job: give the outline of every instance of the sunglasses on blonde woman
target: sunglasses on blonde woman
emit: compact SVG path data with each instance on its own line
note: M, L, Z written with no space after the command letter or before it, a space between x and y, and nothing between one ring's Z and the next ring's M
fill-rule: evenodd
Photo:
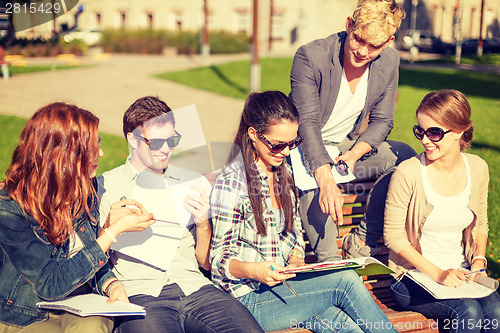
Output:
M264 137L262 133L257 132L258 137L265 143L267 144L271 152L271 153L276 154L280 153L282 151L287 147L291 150L295 148L301 143L302 139L300 135L295 139L287 143L284 143L274 144Z
M445 131L441 128L437 127L431 127L426 130L423 129L417 125L416 124L413 128L413 132L415 136L418 140L422 140L425 134L430 141L434 142L438 142L442 140L445 134L446 134L452 131L452 130Z

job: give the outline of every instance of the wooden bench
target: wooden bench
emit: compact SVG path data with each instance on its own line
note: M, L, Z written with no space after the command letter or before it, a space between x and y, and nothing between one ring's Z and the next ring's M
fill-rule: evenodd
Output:
M392 279L391 275L378 275L376 276L367 276L363 277L364 283L376 303L388 317L391 322L399 332L411 333L412 332L438 332L438 328L436 323L433 319L428 319L420 313L409 311L402 311L398 310L392 298L390 287ZM343 209L344 223L340 230L340 238L337 239L337 245L340 250L342 237L358 226L363 216L366 206L366 202L369 190L373 187L373 182L366 182L364 183L353 183L339 184L339 186L344 192L344 205ZM381 252L375 257L382 262L387 265L389 251L385 246L380 238L378 246L382 248ZM311 263L317 261L317 259L306 237L306 262ZM287 330L274 331L268 333L283 333L287 332L302 333L311 332L306 329L285 329Z

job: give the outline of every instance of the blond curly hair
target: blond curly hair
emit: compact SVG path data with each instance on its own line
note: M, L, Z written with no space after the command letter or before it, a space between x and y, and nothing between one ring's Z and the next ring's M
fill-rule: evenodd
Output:
M357 34L372 45L377 46L381 45L388 41L395 33L399 27L403 18L405 17L405 12L401 5L394 0L359 0L352 17L350 28L352 32Z

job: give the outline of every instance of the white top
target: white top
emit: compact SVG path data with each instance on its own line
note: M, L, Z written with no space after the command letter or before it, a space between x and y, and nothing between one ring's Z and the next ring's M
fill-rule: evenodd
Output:
M113 271L123 284L129 296L140 294L144 294L157 297L165 285L176 283L187 296L198 290L205 285L212 285L211 281L204 277L200 270L195 254L195 223L187 225L182 234L178 247L168 270L163 270L116 251L111 251L110 258L113 267ZM103 174L100 179L99 195L101 199L101 225L105 220L109 211L110 205L118 201L123 197L130 197L135 187L137 174L130 163L130 156L125 164ZM211 187L207 180L202 175L189 170L169 165L168 169L164 176L169 186L182 185L191 185L193 181L198 181L197 186L209 193ZM179 205L175 201L182 201L184 195L177 196L173 194L174 205ZM169 210L172 203L165 203L165 210ZM163 255L160 253L152 253L152 255Z
M352 94L346 77L345 70L343 70L339 92L331 116L321 130L323 141L340 142L346 138L349 133L353 128L356 121L364 108L367 93L369 69L367 67L360 80L353 95Z
M434 207L432 211L429 215L422 229L422 236L420 242L423 256L442 269L446 269L463 267L467 267L468 265L462 244L463 230L472 223L474 217L472 212L467 206L471 193L471 176L468 161L462 153L462 157L466 167L467 177L467 182L465 187L457 196L446 197L442 196L435 191L429 181L426 167L424 154L421 155L421 168L426 198Z

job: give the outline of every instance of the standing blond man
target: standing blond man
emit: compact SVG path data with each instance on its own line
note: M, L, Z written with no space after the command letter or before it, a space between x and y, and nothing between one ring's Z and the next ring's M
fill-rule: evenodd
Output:
M332 167L348 167L358 180L377 179L368 199L366 214L358 229L343 239L343 252L346 257L367 256L377 254L376 244L383 231L385 197L391 173L400 162L416 154L412 148L401 142L385 140L392 128L398 78L399 55L397 51L389 47L404 15L402 7L393 0L359 0L352 16L346 19L346 30L322 39L313 41L299 48L295 55L291 72L291 97L300 113L299 133L303 137L302 150L305 156L306 166L313 173L319 185L319 189L303 192L300 203L300 212L306 232L320 261L338 259L338 250L336 244L337 228L335 223L342 223L342 195L333 178ZM324 145L335 145L340 151L340 157L330 157Z

